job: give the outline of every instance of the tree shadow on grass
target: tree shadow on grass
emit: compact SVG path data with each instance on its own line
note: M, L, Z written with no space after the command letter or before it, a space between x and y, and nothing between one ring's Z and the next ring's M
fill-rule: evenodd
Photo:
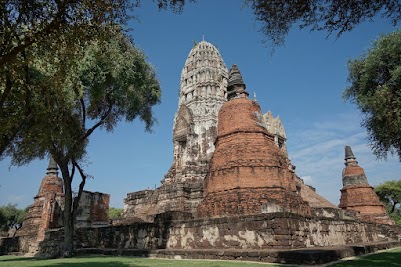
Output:
M69 262L61 263L56 263L51 266L53 267L100 267L98 266L105 267L145 267L144 265L130 264L128 264L116 261L108 261L106 262L93 260L95 261L86 261L81 263L77 262L67 263Z
M80 257L72 258L71 259L72 262L68 262L68 258L63 260L67 260L67 262L51 262L56 260L54 259L50 259L22 257L11 258L1 259L0 257L0 266L2 266L2 263L15 263L15 266L19 266L21 263L21 266L29 266L29 262L39 262L37 261L43 262L43 266L50 267L48 266L57 267L100 267L98 266L107 267L147 267L144 265L140 265L136 263L124 263L117 260L110 259L110 260L105 259L105 261L101 261L98 257L91 260L89 255L89 257L83 257L81 262L79 261ZM41 266L36 263L35 266ZM22 265L23 263L24 261L25 265Z
M401 267L401 252L399 251L384 251L386 252L381 252L376 254L364 256L351 261L346 261L332 265L331 264L332 267L353 266L396 266Z

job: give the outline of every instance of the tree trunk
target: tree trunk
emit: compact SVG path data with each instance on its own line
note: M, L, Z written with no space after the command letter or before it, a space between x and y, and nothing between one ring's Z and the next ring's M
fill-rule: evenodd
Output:
M72 190L71 186L72 180L68 168L68 163L64 163L61 165L59 165L63 178L64 183L65 197L65 203L63 215L64 221L64 246L63 257L69 257L73 256L74 252L74 228L72 212Z

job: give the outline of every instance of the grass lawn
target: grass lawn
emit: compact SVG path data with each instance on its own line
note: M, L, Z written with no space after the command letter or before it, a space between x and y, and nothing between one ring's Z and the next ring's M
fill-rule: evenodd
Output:
M235 267L259 267L264 266L259 263L224 261L191 260L178 260L158 259L127 257L92 256L63 259L51 259L45 260L25 257L7 256L0 256L0 267L40 267L44 266L61 267L133 267L182 267L186 266L195 267L228 267L232 266ZM270 266L280 266L278 265L267 265Z
M42 267L46 266L59 267L116 267L182 267L186 266L195 267L230 267L228 266L238 267L242 266L247 267L259 267L264 265L258 263L254 263L235 261L218 261L196 260L177 260L155 259L146 258L124 257L96 256L81 257L64 259L48 259L46 260L26 257L8 256L0 256L0 267ZM355 259L330 265L331 267L364 266L397 266L401 267L401 248L396 248L375 254L355 258ZM282 265L265 265L268 266L284 266Z

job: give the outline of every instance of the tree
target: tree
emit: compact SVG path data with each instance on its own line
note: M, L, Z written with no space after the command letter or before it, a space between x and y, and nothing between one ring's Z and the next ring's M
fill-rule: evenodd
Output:
M369 1L357 0L335 1L337 0L325 0L321 1L317 0L293 0L289 1L267 0L245 0L245 3L252 8L257 20L262 24L261 30L271 42L273 46L282 45L284 44L285 37L293 26L299 26L300 29L309 28L312 30L323 30L327 31L331 34L337 32L337 37L345 32L350 31L365 20L372 20L376 15L380 14L384 17L388 18L394 25L401 19L401 2L394 0L373 0Z
M348 68L349 72L348 81L350 85L345 90L343 95L345 99L355 103L364 116L361 124L367 129L371 146L375 155L379 158L386 158L389 152L392 154L397 153L401 161L401 56L401 31L397 31L383 36L376 41L368 51L358 58L348 62Z
M117 220L120 219L123 212L123 209L119 208L110 207L109 212L109 219L113 220Z
M10 228L15 227L19 228L22 223L24 219L26 214L26 210L22 209L18 209L16 204L12 204L8 204L0 207L0 231L2 231L7 232Z
M91 135L96 129L103 128L108 131L112 131L119 121L124 120L130 122L137 118L145 123L146 130L150 130L155 120L152 111L152 106L160 102L160 87L153 69L146 61L144 54L138 50L122 30L120 26L110 25L98 29L102 31L98 39L90 43L84 43L74 51L69 48L68 43L73 40L69 35L75 29L69 29L65 31L63 39L67 45L60 46L57 51L53 49L47 49L43 45L26 50L27 54L31 59L28 70L31 81L30 99L33 115L29 131L20 131L14 139L13 145L9 147L6 154L11 156L13 164L20 165L27 163L36 158L42 158L49 154L53 156L59 167L63 178L65 193L64 226L65 256L71 256L74 250L73 245L74 222L79 200L83 190L87 176L80 164L85 156L85 149ZM82 180L79 187L78 196L73 203L71 184L76 170L81 176Z
M399 207L401 203L401 180L394 180L390 181L387 181L375 187L375 191L377 195L378 195L380 199L388 208L388 212L391 214L396 212L397 208L399 208Z
M100 29L103 25L118 24L122 25L132 17L130 11L140 7L141 0L130 1L126 0L107 1L79 0L71 0L57 1L53 0L33 1L23 1L5 0L0 2L0 118L7 121L7 127L3 127L5 123L1 122L0 133L0 159L5 156L6 151L21 131L28 131L35 122L33 111L32 96L32 89L38 86L32 76L31 61L32 52L29 48L51 50L49 54L57 54L60 46L65 50L66 42L65 33L68 32L69 39L67 48L70 52L65 54L65 60L73 60L76 52L84 45L96 40L103 31ZM171 9L175 12L181 12L186 0L154 0L159 9ZM19 104L13 108L10 103Z
M387 211L392 218L393 218L397 225L401 225L401 211L400 207L401 201L401 180L393 180L391 181L387 181L375 187L375 192L379 197L381 201L385 204Z

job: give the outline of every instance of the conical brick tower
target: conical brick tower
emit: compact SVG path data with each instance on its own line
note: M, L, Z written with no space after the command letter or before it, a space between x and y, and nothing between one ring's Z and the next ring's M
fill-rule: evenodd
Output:
M342 173L343 188L341 190L341 197L339 207L345 210L357 211L357 218L364 221L393 225L394 221L387 215L384 205L380 201L373 189L369 184L363 168L359 166L350 146L345 146L345 167Z
M304 215L310 214L310 208L307 204L297 193L294 173L289 170L289 161L280 148L274 143L274 135L268 132L263 122L263 118L260 107L257 102L248 99L248 94L240 72L234 64L229 73L229 78L227 90L227 102L223 104L218 116L218 135L215 145L215 151L211 160L208 174L205 180L205 196L198 208L198 216L203 217L215 217L235 215L257 214L280 211L286 211Z
M42 241L45 236L45 231L52 228L60 227L62 224L62 209L64 205L64 196L63 181L58 175L58 169L57 164L51 156L50 157L49 164L47 168L46 175L42 180L38 193L34 198L34 203L28 207L27 215L21 228L17 232L17 236L28 235L34 237L38 241Z

